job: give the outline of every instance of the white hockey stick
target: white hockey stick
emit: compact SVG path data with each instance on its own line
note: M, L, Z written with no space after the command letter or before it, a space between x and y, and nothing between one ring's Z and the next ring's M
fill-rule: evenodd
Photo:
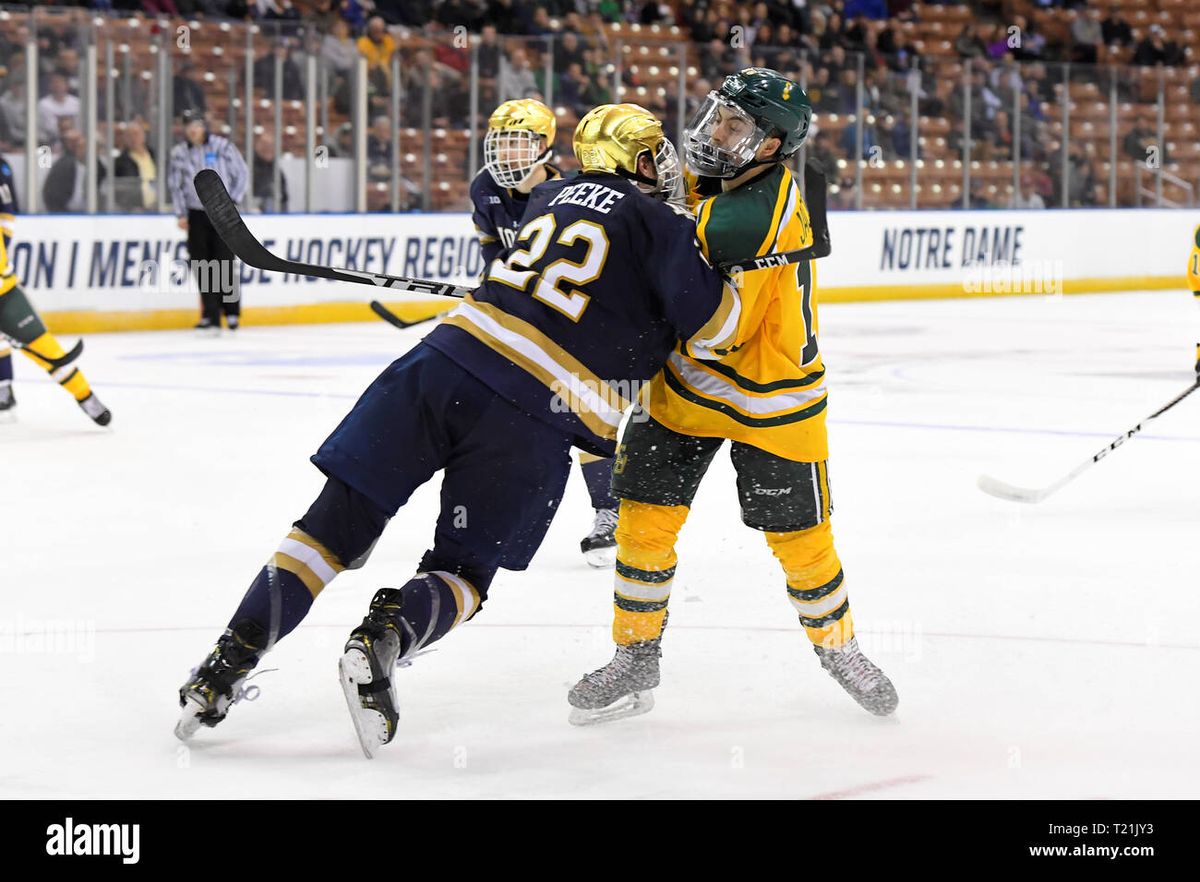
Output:
M1131 429L1119 437L1088 460L1082 463L1061 479L1044 488L1032 489L1015 486L986 475L981 475L977 481L977 485L982 491L998 498L1025 503L1038 503L1063 487L1142 429L1145 424L1164 413L1186 398L1200 387L1200 379L1167 404L1144 419Z

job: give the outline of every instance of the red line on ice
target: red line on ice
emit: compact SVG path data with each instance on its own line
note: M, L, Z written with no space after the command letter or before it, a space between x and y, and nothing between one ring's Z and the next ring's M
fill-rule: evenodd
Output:
M818 794L808 798L814 800L832 800L843 799L913 783L929 780L932 776L922 774L889 779L867 783L846 789Z

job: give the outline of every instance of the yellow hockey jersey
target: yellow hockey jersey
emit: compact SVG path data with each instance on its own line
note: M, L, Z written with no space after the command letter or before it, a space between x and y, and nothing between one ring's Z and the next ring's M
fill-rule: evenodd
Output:
M1193 245L1189 259L1187 272L1190 290L1195 294L1200 295L1200 224L1195 229L1193 236Z
M827 459L825 371L817 342L817 308L812 261L744 272L737 278L740 300L734 344L700 359L682 343L650 384L647 404L651 417L680 434L735 439L793 461L820 462ZM808 213L792 174L780 163L761 176L730 191L700 200L696 205L697 233L705 255L717 265L810 246L814 240Z

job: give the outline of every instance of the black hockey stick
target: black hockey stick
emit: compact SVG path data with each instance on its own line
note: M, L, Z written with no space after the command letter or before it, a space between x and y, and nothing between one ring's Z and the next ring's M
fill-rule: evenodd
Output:
M986 475L982 475L978 478L977 485L983 492L1007 500L1028 503L1038 503L1064 486L1090 467L1116 449L1142 429L1147 422L1163 414L1200 388L1200 379L1182 393L1137 424L1092 457L1078 466L1065 476L1047 487L1038 489L1024 488L1008 484Z
M375 314L386 322L401 330L413 327L442 317L445 313L438 313L432 316L412 321L406 321L389 310L385 305L373 299L369 304L371 309Z
M416 293L462 298L473 289L442 282L393 276L342 268L334 268L283 259L267 250L246 226L237 208L217 173L211 169L202 169L195 177L194 181L198 195L214 227L231 251L246 264L267 271L324 278Z
M249 231L219 176L213 169L202 169L194 178L196 190L214 227L233 253L246 264L267 271L316 277L424 294L462 298L475 289L442 282L393 276L342 268L334 268L288 260L273 254ZM745 271L785 265L825 256L829 251L827 233L823 239L808 248L770 254L720 265L725 272Z
M80 339L72 348L59 358L48 358L6 334L1 335L14 347L27 352L38 359L48 364L51 370L57 370L72 363L82 354L84 344Z

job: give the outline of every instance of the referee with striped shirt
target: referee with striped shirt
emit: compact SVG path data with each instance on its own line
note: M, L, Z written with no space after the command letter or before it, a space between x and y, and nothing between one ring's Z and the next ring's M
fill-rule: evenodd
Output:
M234 276L233 254L216 231L203 208L194 186L194 177L201 169L212 168L218 173L234 202L240 202L246 191L248 176L245 160L231 140L210 132L202 110L187 110L182 113L185 141L175 146L170 157L169 188L179 227L187 232L187 244L191 265L195 273L200 293L202 314L196 328L215 335L220 333L222 313L230 330L236 330L240 320L240 288Z

